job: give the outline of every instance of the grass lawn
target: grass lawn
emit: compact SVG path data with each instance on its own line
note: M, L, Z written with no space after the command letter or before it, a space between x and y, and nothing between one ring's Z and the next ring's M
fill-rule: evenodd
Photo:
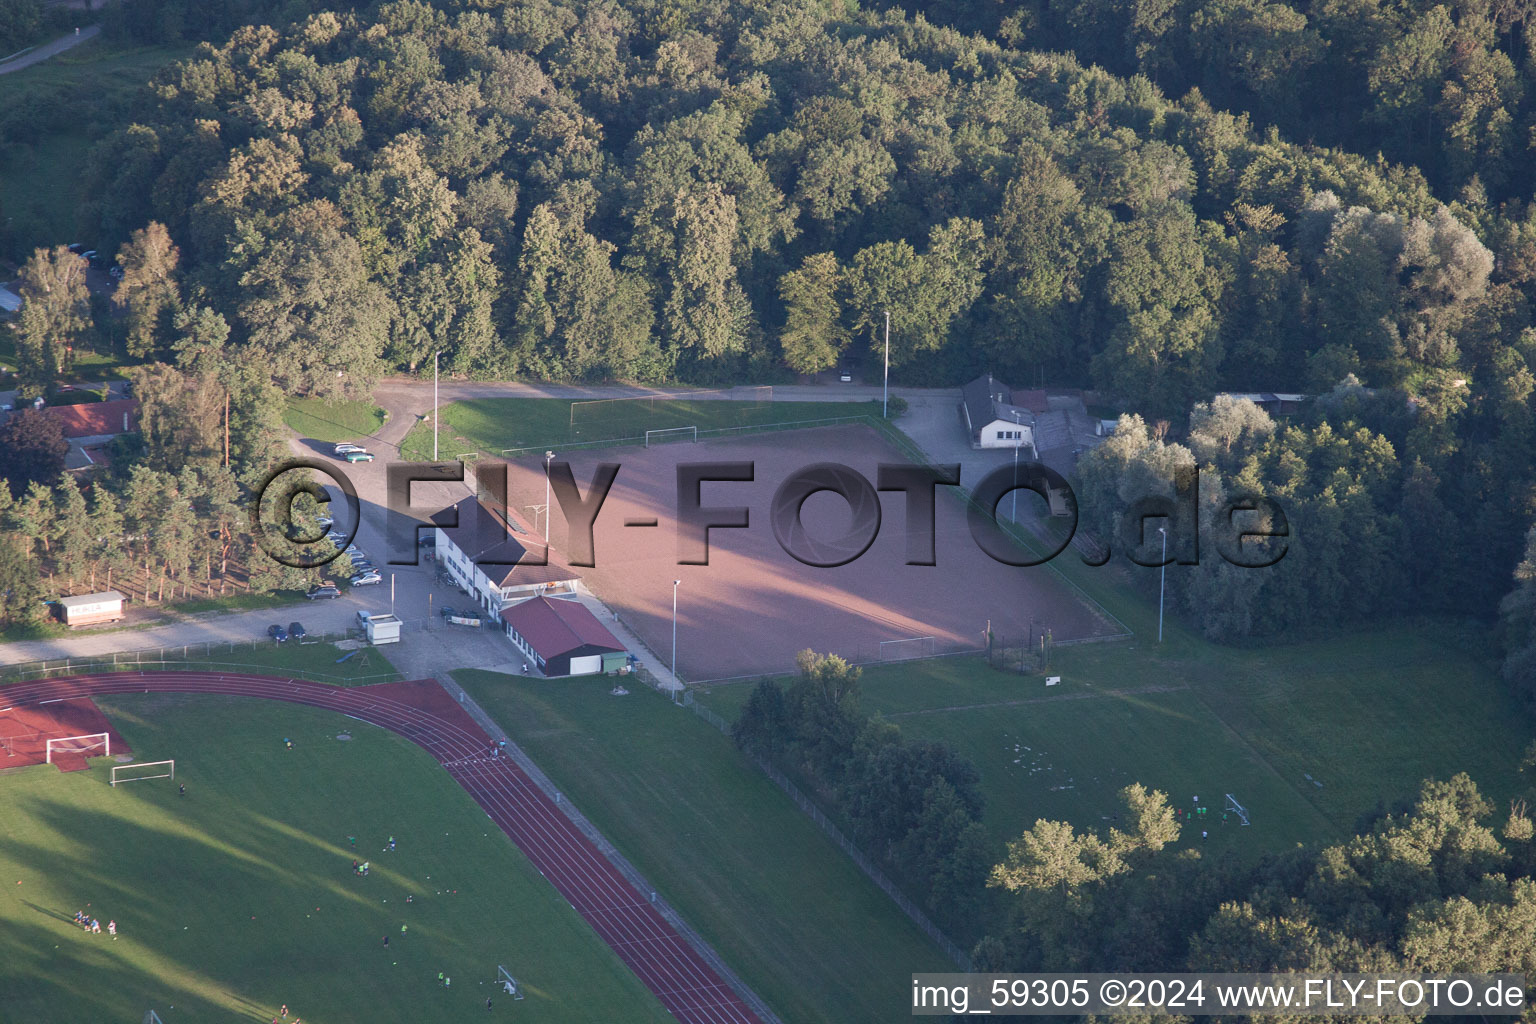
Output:
M362 400L332 402L320 399L293 399L284 413L284 422L300 436L326 442L360 441L375 433L387 419L386 411L368 401Z
M166 1020L270 1020L281 1004L309 1021L466 1021L494 997L498 1011L522 1021L667 1021L667 1013L473 802L426 753L390 733L322 711L255 700L197 695L131 695L100 702L142 761L174 756L185 799L167 779L109 788L106 758L96 760L92 771L65 775L44 765L0 777L0 872L6 881L0 905L0 1020L66 1024L89 1020L137 1021L152 1007ZM491 988L497 964L506 964L523 982L527 998L515 1004ZM103 935L84 934L70 919L82 907L103 921ZM353 858L373 861L366 879L351 874ZM115 942L104 933L109 918L121 929ZM397 852L380 852L390 834L399 840ZM451 989L438 986L439 971L453 979Z
M612 697L607 679L536 681L477 671L460 671L454 676L550 777L786 1022L890 1021L909 1013L910 972L956 969L778 789L736 752L727 738L688 711L639 685L623 698Z
M24 133L12 131L11 144L0 153L0 194L4 195L12 236L10 256L20 262L36 247L82 242L94 248L97 240L83 234L79 216L85 184L84 165L93 144L122 124L130 123L133 98L157 70L192 53L195 45L139 46L98 37L31 67L0 77L0 107L26 129Z
M458 401L442 408L438 450L444 459L472 451L492 457L507 449L539 449L547 446L643 440L646 431L694 425L698 430L775 425L838 417L879 416L879 402L853 402L849 403L644 399L579 404L563 399L481 399ZM432 459L432 426L428 421L415 424L401 445L401 458L413 460Z
M1413 794L1422 779L1467 771L1498 806L1521 788L1515 767L1532 730L1491 664L1424 628L1400 627L1270 648L1156 652L1142 641L1057 648L1050 668L1063 682L1047 691L1041 677L994 671L980 658L939 659L866 669L862 706L885 715L909 735L948 741L978 766L987 803L985 821L998 847L1042 817L1100 830L1118 807L1116 793L1136 780L1167 792L1176 809L1209 803L1208 825L1187 825L1182 842L1200 846L1200 830L1212 832L1206 848L1267 851L1349 835L1361 813ZM750 687L735 684L700 695L703 702L729 719L736 716ZM1250 828L1220 820L1224 794L1231 793L1249 810Z

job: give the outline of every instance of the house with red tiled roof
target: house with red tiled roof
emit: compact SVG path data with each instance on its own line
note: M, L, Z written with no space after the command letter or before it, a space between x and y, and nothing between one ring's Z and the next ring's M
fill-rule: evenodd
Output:
M57 423L70 446L65 458L65 468L72 473L92 469L103 455L102 447L115 437L138 430L139 423L139 402L135 399L119 399L110 401L70 405L44 406L36 411Z
M543 675L556 676L595 674L604 670L605 662L624 663L625 647L585 606L572 600L537 597L503 609L501 616L508 636L534 663Z
M138 429L139 401L131 398L73 405L48 406L41 409L42 413L57 422L66 438L83 445L104 443L113 437Z

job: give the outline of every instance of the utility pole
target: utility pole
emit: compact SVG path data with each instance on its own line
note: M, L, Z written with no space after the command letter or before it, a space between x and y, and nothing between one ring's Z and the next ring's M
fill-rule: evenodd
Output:
M884 390L883 395L882 418L888 418L889 376L889 351L890 329L890 315L887 309L884 314L885 327L884 378Z
M434 398L433 411L434 453L434 462L439 461L438 436L439 401L438 394L438 362L440 352L434 352Z
M1158 641L1161 645L1163 638L1163 623L1164 597L1166 578L1166 528L1159 527L1159 532L1162 536L1162 559L1159 601L1159 616Z

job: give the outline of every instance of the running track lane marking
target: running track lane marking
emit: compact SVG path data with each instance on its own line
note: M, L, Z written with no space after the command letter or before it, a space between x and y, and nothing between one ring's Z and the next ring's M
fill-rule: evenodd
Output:
M688 1024L761 1024L759 1018L671 926L510 759L485 760L473 765L446 767L484 749L490 738L469 718L468 727L401 700L359 692L370 688L342 688L266 676L172 671L157 673L115 673L17 683L4 689L18 707L76 698L137 692L179 692L274 699L328 710L393 731L429 752L489 815L554 887L678 1020Z

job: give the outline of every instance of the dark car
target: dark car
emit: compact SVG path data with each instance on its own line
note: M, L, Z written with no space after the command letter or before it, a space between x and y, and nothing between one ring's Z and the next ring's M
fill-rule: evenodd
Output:
M294 621L288 626L288 635L296 640L302 640L307 636L307 632L300 622Z
M306 594L306 598L310 600L339 598L341 595L340 590L332 583L325 583L310 589Z
M281 624L272 624L268 630L268 635L273 638L276 642L281 643L288 639L288 634Z

